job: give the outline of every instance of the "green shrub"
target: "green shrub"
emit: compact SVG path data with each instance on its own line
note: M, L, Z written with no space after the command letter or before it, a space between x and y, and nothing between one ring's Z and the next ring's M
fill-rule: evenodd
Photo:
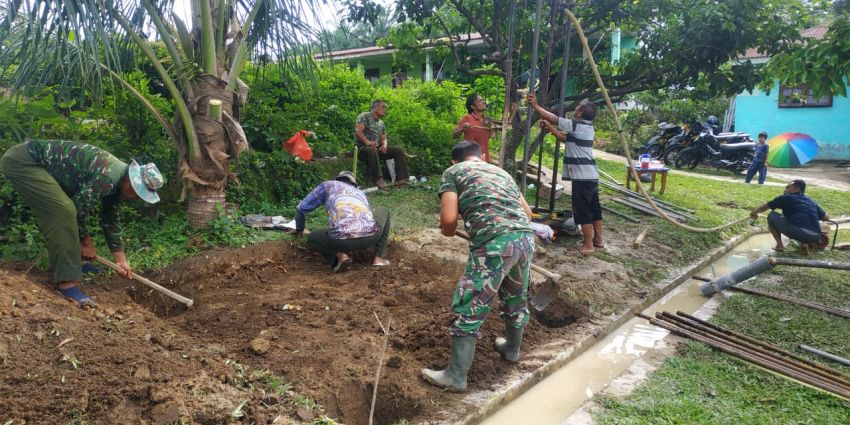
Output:
M243 212L260 213L271 215L283 214L292 215L295 205L320 182L324 179L317 167L299 160L287 152L280 150L276 150L270 153L255 151L249 151L241 156L234 170L239 177L239 183L228 184L226 195L229 202L239 204Z
M454 142L450 131L465 112L461 86L449 81L424 83L415 79L409 80L401 87L393 89L380 85L376 88L363 78L361 71L344 65L320 64L315 73L315 82L292 81L292 77L274 66L252 72L248 83L252 88L249 103L245 106L242 123L253 149L266 152L280 151L282 143L299 130L306 129L316 133L316 138L308 140L316 157L350 154L354 142L353 129L358 114L368 111L373 100L382 99L388 102L389 112L385 119L389 144L402 147L415 158L408 161L410 172L417 174L433 174L441 171L449 164L450 149ZM285 87L298 87L304 91L296 97Z

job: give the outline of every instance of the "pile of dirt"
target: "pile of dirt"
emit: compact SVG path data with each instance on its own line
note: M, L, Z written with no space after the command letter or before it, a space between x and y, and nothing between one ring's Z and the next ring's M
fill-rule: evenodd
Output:
M374 379L384 338L376 317L392 326L378 390L375 415L377 424L391 424L403 419L416 421L446 419L441 412L464 412L463 395L445 393L422 382L417 375L421 367L446 367L451 342L446 330L452 319L449 309L455 283L462 270L466 243L458 239L437 239L427 232L391 247L392 268L372 268L365 257L345 274L332 274L328 265L297 242L277 242L240 249L215 250L176 262L165 271L147 273L147 277L195 300L190 310L141 285L115 278L99 277L84 288L101 306L88 312L74 307L47 288L45 276L0 268L0 299L5 300L0 307L0 419L39 423L65 423L78 418L90 423L170 423L183 416L195 423L278 423L286 417L309 421L311 403L303 398L270 393L270 382L291 383L291 390L324 405L327 415L349 424L367 423ZM601 293L615 306L640 297L635 288L648 283L596 257L564 256L556 245L540 260L565 276L565 290L543 315L529 323L522 346L527 360L514 366L502 361L489 345L504 329L496 308L485 324L469 377L471 391L496 389L511 373L530 372L553 356L553 341L567 347L578 330L587 330L586 309ZM544 354L534 354L543 347L550 349Z

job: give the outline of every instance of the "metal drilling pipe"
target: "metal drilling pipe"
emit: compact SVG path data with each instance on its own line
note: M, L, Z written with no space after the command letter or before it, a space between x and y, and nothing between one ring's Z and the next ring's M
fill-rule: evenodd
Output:
M662 312L663 318L669 322L674 322L678 325L682 324L691 328L690 330L700 333L706 334L719 340L727 342L731 345L736 345L747 351L761 356L767 359L771 359L778 363L783 363L795 369L803 371L820 376L825 380L832 381L844 388L850 390L850 382L821 370L811 366L766 350L762 347L753 344L739 339L735 337L704 326L683 317L677 316L667 312Z
M850 381L850 377L842 372L820 363L808 359L795 353L780 348L766 342L719 326L700 319L696 317L678 310L677 315L689 319L702 325L733 336L751 343L765 348L795 359L801 362L830 373Z
M850 391L850 384L845 383L822 371L813 372L812 368L806 365L801 365L794 361L763 350L746 343L727 338L722 335L719 336L688 323L684 320L665 312L663 313L656 313L656 318L666 321L687 330L719 343L728 345L750 355L781 366L801 374L807 374L829 383L844 390Z
M531 65L529 79L528 94L535 93L536 80L535 73L537 69L539 40L541 21L542 0L536 0L535 29L533 35ZM520 184L521 193L525 193L527 181L526 175L530 158L529 147L530 143L532 122L534 111L530 104L527 105L526 134L524 141L523 162L522 166L521 185ZM543 184L539 179L537 184ZM542 163L537 165L542 168ZM553 186L552 191L557 189Z
M667 330L678 335L686 337L706 344L721 351L762 367L766 369L779 374L845 399L850 401L850 391L842 389L821 379L804 373L799 373L788 368L749 354L732 346L709 339L668 322L649 317L642 314L637 315L647 320L652 324Z
M756 289L733 286L728 289L750 294L763 296L774 299L789 302L795 304L804 306L841 317L846 319L850 319L850 311L837 308L809 301L802 300L795 298Z

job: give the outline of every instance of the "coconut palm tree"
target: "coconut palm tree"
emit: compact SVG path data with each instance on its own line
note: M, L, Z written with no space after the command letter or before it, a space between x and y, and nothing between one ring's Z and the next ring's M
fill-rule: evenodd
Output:
M303 46L313 33L302 17L313 15L319 6L316 0L185 0L191 7L191 16L185 20L173 12L176 0L0 0L0 65L12 82L14 92L25 95L53 82L63 82L62 87L95 96L109 89L126 90L138 98L153 115L178 147L180 175L184 183L184 196L188 192L189 219L193 227L202 227L217 216L225 200L224 189L231 175L229 163L249 145L238 121L238 108L247 101L248 88L239 77L251 52L273 57L304 70L309 62L292 59L309 52ZM143 56L152 66L167 91L176 116L168 118L121 76L136 65L136 56ZM154 37L163 48L155 50Z

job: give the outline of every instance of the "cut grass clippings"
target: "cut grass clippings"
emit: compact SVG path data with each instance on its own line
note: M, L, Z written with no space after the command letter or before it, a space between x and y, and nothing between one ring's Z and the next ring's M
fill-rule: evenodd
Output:
M850 424L850 403L782 377L696 342L689 341L657 371L632 394L624 399L605 397L598 401L604 408L594 415L598 424ZM765 341L848 373L850 368L819 358L798 349L799 344L810 345L846 358L850 357L850 321L805 307L753 295L735 293L720 306L711 322ZM850 280L846 271L779 266L749 282L745 285L842 308L850 308ZM850 253L844 251L818 252L810 258L849 262ZM839 241L850 238L850 231L840 231ZM782 256L794 257L793 252Z

